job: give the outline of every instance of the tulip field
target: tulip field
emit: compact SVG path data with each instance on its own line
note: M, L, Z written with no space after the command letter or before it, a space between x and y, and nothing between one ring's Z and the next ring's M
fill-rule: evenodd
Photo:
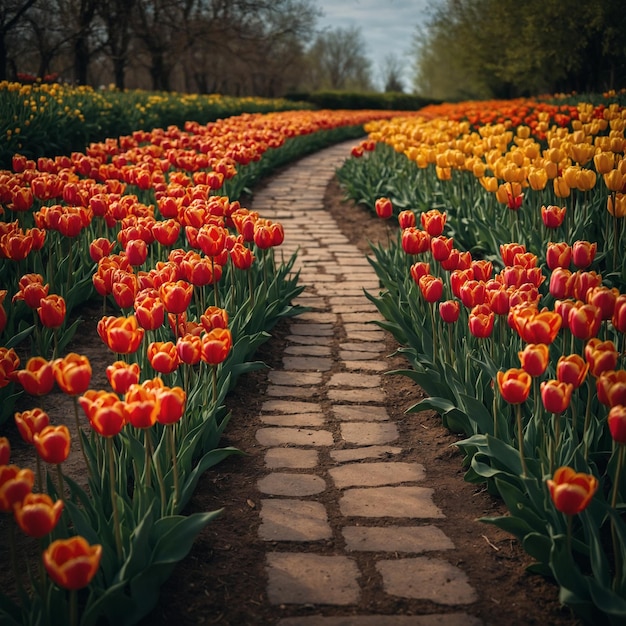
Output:
M606 94L595 101L501 101L430 106L411 117L368 122L368 139L356 147L337 175L349 197L369 207L380 219L391 220L400 227L389 231L388 246L372 246L371 262L382 284L381 292L368 294L386 320L379 324L393 334L411 367L395 373L412 378L428 395L411 407L409 413L434 408L449 429L466 437L456 443L465 456L466 480L484 484L503 499L510 514L483 520L514 535L534 561L531 569L557 581L561 600L588 624L622 624L626 619L626 483L623 472L626 449L626 142L626 108L619 103L619 94Z
M292 258L282 256L283 226L241 206L246 190L275 167L335 141L366 135L337 174L346 194L389 223L388 245L373 245L370 260L380 279L381 291L365 295L377 305L409 366L397 374L411 377L428 395L408 411L435 410L449 429L461 434L467 481L484 483L507 504L509 515L484 520L513 534L535 561L532 569L558 581L561 601L590 623L622 624L626 618L626 482L623 478L626 440L626 137L626 110L615 93L588 100L573 98L444 104L413 112L288 110L230 115L206 123L192 122L145 130L142 106L130 107L138 128L57 156L31 157L14 129L4 134L17 148L0 177L0 510L10 546L29 536L41 556L32 563L15 549L9 555L15 586L0 590L0 624L87 625L100 623L137 624L155 606L160 588L218 512L184 513L202 475L238 449L219 445L230 418L224 400L242 374L264 366L253 355L279 321L302 312L291 300L302 291ZM85 302L101 310L94 339L108 348L107 388L93 388L90 358L68 350L81 327ZM9 439L2 434L11 423L33 452L33 467L14 464ZM55 389L66 395L73 410L59 415L45 411L45 397ZM86 484L63 471L71 449L80 451ZM45 104L23 126L44 132L55 122ZM84 94L77 94L70 111L78 118Z
M109 623L136 624L154 608L160 587L190 549L197 535L220 511L185 514L185 509L202 474L238 449L218 447L229 418L223 399L242 373L264 366L252 358L277 321L301 311L290 303L302 289L292 268L295 261L276 252L284 238L282 226L244 208L237 199L252 182L279 164L327 143L363 135L362 124L386 112L292 111L265 114L247 113L211 122L143 131L91 143L84 152L34 159L15 153L10 169L0 171L1 340L0 355L0 434L12 420L23 440L33 447L33 467L12 464L10 439L0 436L0 509L7 532L14 587L0 591L0 623L56 625ZM106 389L91 388L92 366L88 357L67 350L79 329L85 301L102 307L94 339L110 350ZM71 401L69 415L46 412L46 396L59 388ZM18 535L32 537L42 557L33 564L15 549ZM63 471L71 449L81 451L85 484Z

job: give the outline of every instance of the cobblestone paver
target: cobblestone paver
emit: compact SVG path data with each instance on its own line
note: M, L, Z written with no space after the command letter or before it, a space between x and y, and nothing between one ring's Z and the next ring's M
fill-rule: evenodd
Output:
M281 369L270 372L268 398L261 409L261 425L255 436L265 451L266 474L257 483L262 494L259 535L267 544L268 601L277 606L302 607L303 616L282 618L276 626L480 626L471 609L477 595L460 567L454 564L454 544L436 525L443 514L433 501L426 470L418 461L395 460L404 449L398 426L388 416L380 376L386 370L384 332L370 322L381 318L376 308L362 293L378 289L377 277L364 255L349 243L323 205L324 189L351 148L351 142L330 148L293 164L256 195L251 207L265 217L282 222L285 232L284 257L299 252L294 271L299 271L301 284L307 286L296 302L311 309L292 321ZM383 614L364 606L360 599L374 588L382 599L420 599L433 608L422 615ZM345 607L346 616L329 616L328 607ZM340 516L335 528L328 522L331 509ZM380 581L364 575L364 568L378 573Z

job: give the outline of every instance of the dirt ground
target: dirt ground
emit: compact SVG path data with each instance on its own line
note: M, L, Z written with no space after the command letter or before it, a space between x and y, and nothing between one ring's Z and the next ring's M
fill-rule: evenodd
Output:
M263 456L255 438L269 368L280 367L288 325L282 322L274 329L272 339L262 347L256 357L268 364L268 369L243 376L227 400L232 416L222 443L240 448L246 455L230 457L204 475L189 507L189 512L223 509L222 514L201 533L188 556L180 563L162 589L159 604L142 624L153 626L207 624L230 626L271 625L282 617L315 613L315 607L271 606L266 597L265 546L258 536L260 495L255 483L265 472ZM502 504L482 488L463 481L462 456L453 443L459 438L443 428L437 415L430 411L406 415L405 410L419 399L420 390L408 379L397 375L384 377L388 414L398 423L404 447L416 448L426 471L428 486L434 488L434 501L447 517L437 523L456 546L454 563L462 566L480 597L470 610L487 625L516 626L573 626L581 624L558 602L558 587L550 581L524 571L530 560L514 539L493 526L478 521L479 517L506 514ZM360 207L345 201L335 180L327 190L325 202L348 238L366 253L369 241L386 241L386 225ZM84 326L69 349L90 356L94 372L91 388L105 388L104 368L111 358L101 341L95 340L95 325L101 313L96 306L83 310ZM357 611L407 615L434 610L416 601L388 598L382 602L364 593ZM11 423L3 429L13 445L12 462L22 465L33 463L30 450L20 439ZM0 563L7 564L7 516L0 516ZM54 414L64 407L62 394L45 397L43 408ZM76 449L63 471L80 475L81 455ZM346 615L346 607L324 607L324 615ZM10 584L10 567L1 567L0 586ZM20 539L20 551L34 553L36 544ZM406 366L400 357L389 358L389 370ZM389 355L396 347L392 338L388 338Z

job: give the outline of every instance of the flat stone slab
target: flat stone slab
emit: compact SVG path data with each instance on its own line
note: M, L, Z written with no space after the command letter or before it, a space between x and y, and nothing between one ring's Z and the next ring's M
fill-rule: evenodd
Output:
M459 568L441 559L425 557L409 558L379 561L376 566L382 577L384 590L390 595L408 598L429 600L438 604L450 605L469 604L476 601L477 597L475 590L468 583L466 574Z
M364 445L383 444L398 440L399 435L397 427L394 423L355 422L340 423L340 427L342 439L349 443Z
M316 467L319 460L319 455L317 450L313 449L291 448L270 448L265 455L265 465L271 469L281 468L308 469Z
M340 489L348 487L359 486L363 487L389 485L424 480L425 472L423 465L416 463L398 462L389 462L353 463L330 469L329 473L336 487Z
M376 371L381 372L386 371L389 369L386 363L385 363L377 359L380 358L373 355L370 358L370 353L362 352L356 353L352 352L348 353L344 352L340 352L340 359L344 362L344 366L346 370L369 371Z
M348 551L358 551L417 553L429 551L449 550L454 548L452 541L438 528L432 525L418 526L396 526L390 527L347 526L342 530Z
M300 497L318 494L326 489L326 483L321 477L311 474L301 474L285 472L272 472L257 481L257 485L261 493L280 496L289 496Z
M317 541L332 538L332 530L329 524L325 507L320 502L288 499L261 499L259 538L268 541Z
M284 604L302 604L347 605L354 604L358 601L360 594L358 580L360 573L356 563L350 558L342 556L324 556L307 553L270 553L266 555L267 560L268 586L267 592L270 603L275 605Z
M464 613L441 613L426 615L364 615L334 616L312 615L291 617L280 619L275 626L480 626L484 623L474 616Z
M269 385L266 390L266 394L271 397L276 397L283 398L287 397L294 398L310 398L319 397L320 390L315 387L304 387L280 385Z
M272 370L268 372L268 380L275 385L279 385L292 386L296 385L300 386L315 385L321 384L322 380L322 375L318 372L292 372L280 370Z
M255 435L258 442L264 446L271 447L284 445L315 446L331 446L333 443L333 436L331 432L324 430L318 430L272 427L258 429Z
M305 371L327 371L331 369L332 365L332 359L328 357L302 356L284 356L282 362L284 370Z
M383 353L387 350L385 342L346 342L339 344L340 349L347 351L361 351L370 353L374 353L378 354Z
M286 413L321 413L322 409L320 403L285 400L270 400L263 403L261 411L265 413L275 412Z
M366 446L355 448L347 448L330 451L330 457L335 461L341 463L374 458L388 458L401 453L403 448L390 446Z
M357 389L351 389L341 388L339 389L330 389L327 394L328 398L332 401L353 402L357 403L372 402L384 402L385 399L385 395L383 390L379 388Z
M340 498L340 510L346 516L358 516L372 518L384 517L422 519L435 518L444 518L445 516L432 500L433 489L419 486L387 486L383 487L354 488L346 490Z
M314 345L301 344L288 346L284 349L285 354L299 356L329 356L331 352L330 346L326 345Z
M364 406L352 405L348 405L334 404L331 410L336 418L343 421L385 421L389 420L389 416L384 406L362 405Z
M329 341L328 337L322 337L307 335L287 335L286 340L292 344L315 345L327 345Z
M297 323L291 324L290 329L291 334L297 335L322 336L328 337L333 335L333 325L329 323L314 323Z
M327 384L331 387L343 387L366 388L380 388L381 382L381 376L373 374L357 374L349 372L342 372L338 373L332 374Z
M317 427L323 425L325 421L324 415L320 413L291 413L287 414L275 414L261 415L261 421L265 424L269 424L279 426Z

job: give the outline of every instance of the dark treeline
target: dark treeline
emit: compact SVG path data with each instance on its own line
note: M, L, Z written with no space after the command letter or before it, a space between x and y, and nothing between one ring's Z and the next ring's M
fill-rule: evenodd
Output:
M487 98L507 98L548 93L599 92L626 87L626 8L623 0L489 0L442 0L432 14L426 28L415 38L416 88L419 93L427 93L431 98L459 100Z
M358 27L319 30L320 13L316 0L0 0L0 81L51 77L78 85L105 86L134 89L242 96L280 97L288 93L327 90L371 91L375 83L365 41ZM431 7L425 26L416 32L412 56L414 67L413 93L435 100L502 98L560 92L598 92L626 87L626 13L623 0L440 0ZM390 54L383 62L378 82L386 92L411 91L400 80L403 64L390 44Z

